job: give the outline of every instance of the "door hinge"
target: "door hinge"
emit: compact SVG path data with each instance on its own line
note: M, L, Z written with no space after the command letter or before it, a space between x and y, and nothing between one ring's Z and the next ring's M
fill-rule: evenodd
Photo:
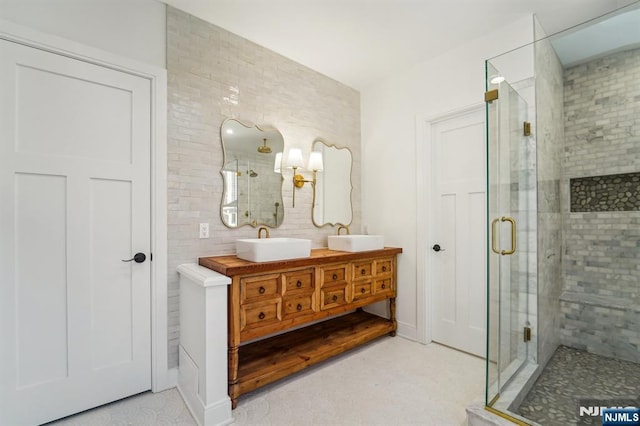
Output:
M529 342L531 339L531 327L525 326L524 329L524 342Z
M523 135L526 136L531 136L531 123L525 121L523 124Z
M498 89L494 89L485 92L484 97L485 102L491 102L498 99L499 98Z
M150 253L150 261L153 261L153 253Z

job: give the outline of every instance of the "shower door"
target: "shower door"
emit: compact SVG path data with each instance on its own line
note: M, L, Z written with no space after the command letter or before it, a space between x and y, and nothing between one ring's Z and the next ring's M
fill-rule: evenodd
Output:
M535 167L535 151L532 158L527 133L527 103L505 80L496 83L488 86L489 90L497 89L497 98L487 102L487 128L488 256L488 321L487 344L487 406L498 400L499 394L527 360L527 345L524 337L528 323L528 289L529 283L527 245L530 214L530 209L535 209L535 183L532 179L531 167ZM497 71L488 69L488 75L497 75Z

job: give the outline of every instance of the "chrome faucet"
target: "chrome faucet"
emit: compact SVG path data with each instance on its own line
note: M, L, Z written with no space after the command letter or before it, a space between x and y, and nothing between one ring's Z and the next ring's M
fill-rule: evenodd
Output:
M345 226L343 225L339 227L337 231L337 235L341 235L341 233L340 233L342 229L346 230L346 235L350 235L350 231L348 226Z
M264 229L266 236L266 238L270 238L270 234L268 228L261 226L258 230L258 238L262 238L262 232Z

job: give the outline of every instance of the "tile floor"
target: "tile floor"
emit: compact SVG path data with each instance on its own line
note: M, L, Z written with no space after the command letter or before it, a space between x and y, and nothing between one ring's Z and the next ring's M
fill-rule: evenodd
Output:
M232 413L235 425L405 425L461 426L466 424L465 406L484 397L484 360L437 344L422 345L399 337L384 337L372 343L241 397L238 406ZM147 425L196 425L176 390L172 389L158 394L145 393L51 423L56 426Z

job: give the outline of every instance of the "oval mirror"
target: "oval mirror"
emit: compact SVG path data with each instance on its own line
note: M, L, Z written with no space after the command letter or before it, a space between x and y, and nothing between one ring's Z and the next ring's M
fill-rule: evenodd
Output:
M324 171L317 173L312 210L312 219L315 226L320 227L327 225L349 225L352 221L352 208L351 199L352 185L351 181L352 153L348 148L341 148L320 139L314 141L312 150L322 152Z
M224 158L221 172L224 184L221 206L221 220L227 227L236 228L243 225L277 227L283 223L284 211L282 192L281 158L284 145L283 137L277 129L247 125L235 119L226 119L221 126L221 138Z

